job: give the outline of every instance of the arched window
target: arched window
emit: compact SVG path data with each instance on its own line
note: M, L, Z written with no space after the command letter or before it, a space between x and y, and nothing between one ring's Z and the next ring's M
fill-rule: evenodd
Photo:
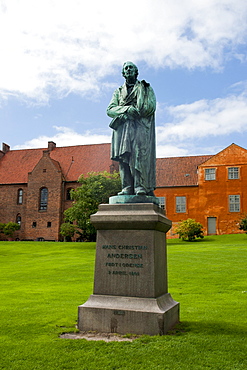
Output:
M17 214L16 219L16 223L20 225L21 227L21 215L19 214Z
M23 202L23 189L18 189L17 200L17 204L22 204Z
M40 189L40 200L39 209L42 210L47 210L48 200L48 189L45 187L44 187Z
M71 190L73 190L73 188L68 188L66 194L66 200L72 200L71 195Z

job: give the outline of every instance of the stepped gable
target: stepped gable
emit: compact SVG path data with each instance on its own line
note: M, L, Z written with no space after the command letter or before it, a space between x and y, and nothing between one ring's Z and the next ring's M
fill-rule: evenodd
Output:
M53 147L50 151L50 158L59 163L66 181L77 181L80 175L90 172L110 171L110 167L113 163L110 159L110 144L97 144L76 146L60 147ZM0 160L0 184L23 184L28 182L28 173L32 171L39 161L43 156L43 152L48 148L41 148L39 149L32 149L10 150L4 154L4 155Z
M73 146L65 147L58 147L52 150L50 154L51 159L53 159L59 162L64 176L66 181L77 181L81 174L86 174L89 172L100 172L105 170L110 172L110 167L112 163L110 156L110 144L96 144L92 145Z
M43 155L43 149L26 149L22 150L10 150L1 158L0 163L0 184L16 184L27 183L28 179L28 172L31 172Z
M157 187L166 187L189 186L194 186L198 185L198 166L213 157L213 155L205 155L201 156L194 156L178 157L158 158L156 161L156 171Z

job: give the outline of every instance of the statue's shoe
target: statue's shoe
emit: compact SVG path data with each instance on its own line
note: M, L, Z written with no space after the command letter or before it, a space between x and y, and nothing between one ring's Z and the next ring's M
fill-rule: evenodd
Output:
M128 189L123 189L122 191L117 194L120 195L131 195L132 194L130 190Z
M137 189L136 188L135 194L138 195L146 195L146 193L145 189L141 188Z

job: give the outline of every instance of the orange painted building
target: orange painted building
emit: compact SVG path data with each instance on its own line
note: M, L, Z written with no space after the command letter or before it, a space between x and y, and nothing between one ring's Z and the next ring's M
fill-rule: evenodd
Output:
M59 228L63 220L63 212L72 205L70 197L70 190L79 186L77 181L80 175L92 172L106 171L111 172L118 169L118 163L110 160L110 144L83 145L79 146L57 147L55 143L49 141L48 148L40 149L10 150L9 146L4 143L0 155L0 223L17 222L22 226L14 237L23 240L60 240ZM173 228L169 233L168 237L174 237L174 226L183 219L194 218L203 225L206 234L216 234L239 233L237 222L240 216L247 212L247 150L233 144L215 155L162 158L157 158L157 188L154 193L160 200L161 206L165 208L167 216L173 223Z
M232 144L216 155L210 156L178 157L174 158L165 158L157 159L157 188L155 193L160 199L166 210L167 217L173 221L173 227L169 235L170 237L174 236L174 228L178 222L191 217L202 224L206 235L215 234L223 234L240 233L238 226L238 222L240 217L247 212L247 150L235 144Z

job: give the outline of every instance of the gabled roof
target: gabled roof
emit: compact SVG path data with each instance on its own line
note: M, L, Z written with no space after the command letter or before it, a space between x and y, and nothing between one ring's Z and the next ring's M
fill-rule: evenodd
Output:
M225 148L221 151L213 156L202 165L205 166L210 166L229 165L235 165L246 164L247 162L247 150L242 147L232 143L232 144Z
M158 158L156 161L157 183L157 187L198 186L198 177L197 172L199 166L210 166L225 163L227 157L228 164L230 157L235 165L237 160L241 160L246 164L247 156L247 150L235 144L231 145L215 155L192 156L180 157ZM92 172L110 171L110 167L115 164L115 168L117 171L117 163L110 160L110 144L99 144L62 147L57 147L51 141L50 152L50 157L62 172L66 181L77 181L80 175ZM0 160L0 184L19 184L28 182L28 173L32 171L42 157L47 148L35 149L11 150L7 149Z
M110 144L105 144L83 145L79 146L55 147L50 152L50 158L59 163L66 181L77 181L81 174L86 174L89 172L110 171L110 167L113 163L110 158ZM27 183L28 179L28 172L31 172L43 155L43 151L48 149L46 148L39 149L34 149L12 150L7 151L5 155L0 160L0 184L23 183Z
M193 156L181 157L159 158L156 161L156 187L165 187L188 186L194 186L198 185L198 181L197 170L198 166L206 161L212 157L212 155L206 155L202 156Z

